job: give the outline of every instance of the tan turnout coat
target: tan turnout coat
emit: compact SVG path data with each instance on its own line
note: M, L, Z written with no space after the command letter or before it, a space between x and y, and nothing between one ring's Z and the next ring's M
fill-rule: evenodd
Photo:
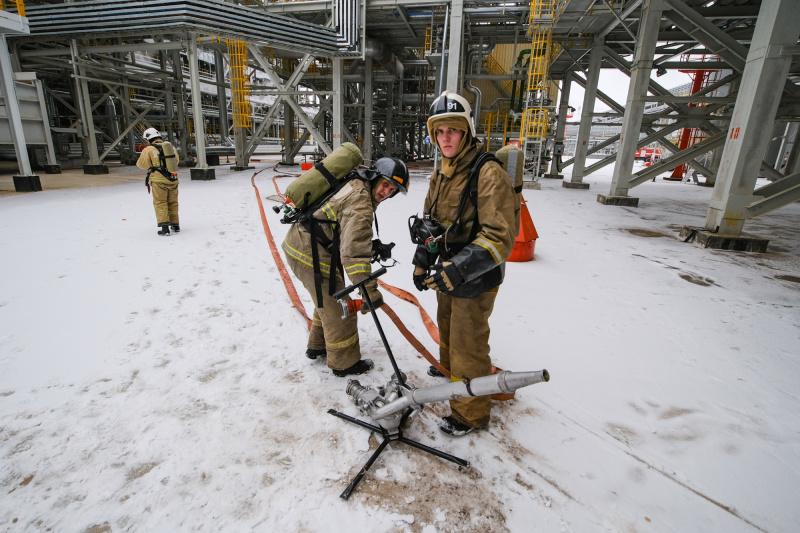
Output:
M310 232L298 222L289 229L282 246L288 264L296 276L311 294L315 304L314 315L308 341L308 349L326 349L328 367L342 371L361 360L356 313L343 318L340 306L329 294L329 281L331 269L337 270L337 265L332 264L331 254L319 244L318 248L320 267L323 278L322 290L323 298L321 308L316 300L313 272L313 263ZM345 184L340 191L314 213L314 218L321 221L333 221L339 224L340 240L340 260L350 284L358 283L371 274L371 265L374 212L379 204L373 199L370 184L359 179L354 179ZM330 240L333 236L332 228L327 224L319 224ZM343 289L346 282L337 274L336 291ZM366 287L370 294L377 289L377 282L371 281Z

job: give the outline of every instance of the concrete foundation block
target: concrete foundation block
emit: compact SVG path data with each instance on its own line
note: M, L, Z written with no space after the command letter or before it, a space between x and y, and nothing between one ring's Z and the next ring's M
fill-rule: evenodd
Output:
M563 179L564 177L563 175L559 174L545 174L541 177L551 179Z
M218 155L206 155L206 161L207 165L212 166L219 166L220 164L220 156Z
M713 249L754 252L758 252L762 253L766 252L769 239L748 235L738 235L714 233L699 227L684 226L680 232L681 239L685 242L691 242L700 247Z
M190 171L191 180L215 180L215 169L203 169L191 168Z
M61 172L61 166L59 165L44 165L44 167L45 173L50 174L60 174Z
M30 175L28 176L13 176L13 181L16 192L33 192L42 191L42 188L39 176L35 175Z
M109 173L107 165L99 164L101 165L83 164L83 170L84 174L98 175L101 174L107 174Z
M576 182L565 181L561 183L563 188L575 189L588 190L590 187L590 183Z
M240 171L246 170L253 169L256 167L250 166L231 166L229 170Z
M601 194L598 194L597 199L598 203L606 205L611 205L633 207L638 207L639 198L634 197L622 196L609 196Z

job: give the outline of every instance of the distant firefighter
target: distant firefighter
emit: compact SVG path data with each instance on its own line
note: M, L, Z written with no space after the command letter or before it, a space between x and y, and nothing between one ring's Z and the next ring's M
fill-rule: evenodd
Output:
M152 185L153 203L159 229L158 235L166 236L170 235L170 226L176 233L180 231L179 220L178 188L179 184L177 171L179 162L179 155L170 142L163 140L159 131L154 128L148 128L143 135L144 139L150 144L143 149L136 166L148 171L145 183L149 192Z

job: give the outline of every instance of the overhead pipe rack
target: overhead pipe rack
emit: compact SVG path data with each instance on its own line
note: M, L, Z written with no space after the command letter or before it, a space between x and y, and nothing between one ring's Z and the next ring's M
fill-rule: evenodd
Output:
M340 7L339 28L331 28L280 15L270 14L246 6L227 3L217 0L154 0L145 2L118 0L91 0L85 2L28 6L27 13L31 36L78 35L151 35L155 33L174 33L178 31L205 32L235 40L250 42L281 49L334 57L351 57L360 55L356 40L348 30L341 34L348 27L347 20L358 16L358 9ZM344 5L354 3L350 0L343 0L335 3Z

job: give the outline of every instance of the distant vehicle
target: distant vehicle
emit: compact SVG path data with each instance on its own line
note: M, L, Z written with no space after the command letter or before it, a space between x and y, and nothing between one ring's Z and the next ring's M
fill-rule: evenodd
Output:
M641 148L636 151L635 157L635 161L643 161L645 166L649 166L653 163L660 161L662 155L660 149L656 148Z

